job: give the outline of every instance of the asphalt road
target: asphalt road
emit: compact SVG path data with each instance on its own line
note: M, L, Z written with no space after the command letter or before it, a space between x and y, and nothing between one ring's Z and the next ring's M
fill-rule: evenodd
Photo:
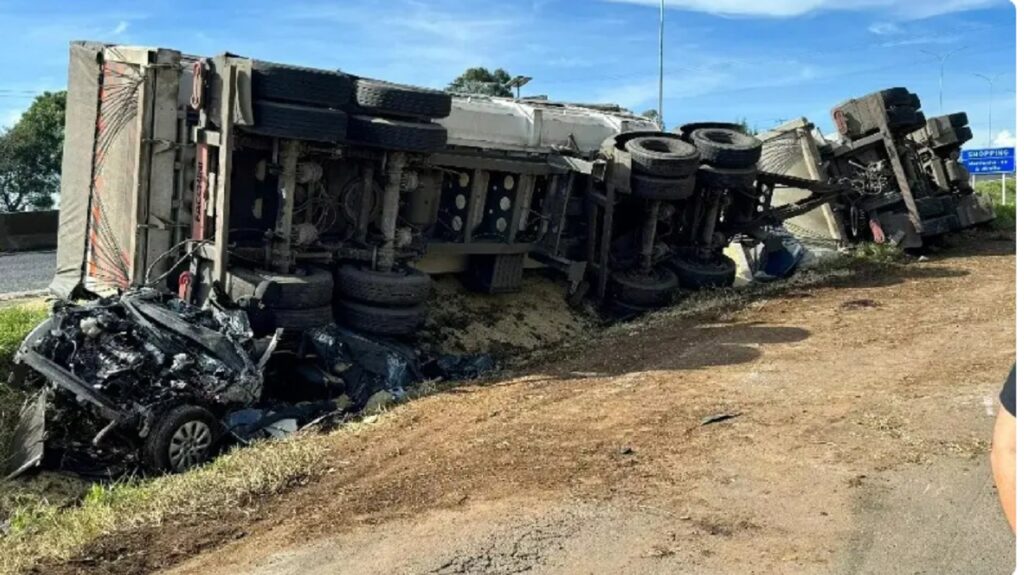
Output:
M4 294L45 289L50 283L54 275L56 264L56 251L51 251L39 252L7 253L0 255L0 294Z

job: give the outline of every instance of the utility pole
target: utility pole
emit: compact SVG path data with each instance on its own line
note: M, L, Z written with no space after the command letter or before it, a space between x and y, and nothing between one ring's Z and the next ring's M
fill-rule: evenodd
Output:
M1005 75L1002 73L991 76L975 73L974 75L988 82L990 87L988 114L989 148L993 147L994 141L993 137L992 120L994 89L995 83L1001 75Z
M658 119L662 130L665 129L663 110L664 88L664 31L665 9L665 0L661 0L660 5L659 47L659 85L658 108Z
M932 52L932 51L921 49L920 51L939 60L940 64L939 87L939 99L940 113L944 112L943 90L944 86L944 69L946 60L954 54L963 50L967 47L962 47L943 53Z

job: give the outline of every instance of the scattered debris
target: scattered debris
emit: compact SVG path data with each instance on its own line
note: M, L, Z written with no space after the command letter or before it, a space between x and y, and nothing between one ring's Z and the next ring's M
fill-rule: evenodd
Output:
M721 413L709 416L703 419L700 424L702 426L724 422L738 417L743 414L740 412L734 412L730 413Z

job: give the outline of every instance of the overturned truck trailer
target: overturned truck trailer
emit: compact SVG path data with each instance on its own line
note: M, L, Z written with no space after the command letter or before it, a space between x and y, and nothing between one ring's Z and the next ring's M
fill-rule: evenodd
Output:
M588 294L640 310L667 303L679 290L731 285L736 268L722 253L731 236L758 225L767 215L757 168L762 143L727 124L696 124L663 134L653 122L612 105L592 106L448 94L329 71L271 63L230 55L203 59L167 49L115 46L82 42L71 47L58 271L52 287L60 296L151 286L169 289L188 302L203 303L216 285L254 314L254 326L299 331L333 320L372 335L411 335L423 321L433 273L462 273L472 287L492 293L518 289L524 267L545 266L564 271L574 297Z
M802 118L786 123L759 135L765 146L762 169L839 183L852 192L837 198L821 210L788 222L787 226L800 237L844 243L860 241L887 242L909 249L921 247L949 233L987 223L995 219L991 203L971 188L968 175L959 160L961 147L973 137L964 112L927 119L921 111L919 98L904 88L891 88L843 103L831 112L838 135L827 140L814 125ZM777 197L778 201L788 201L793 197Z

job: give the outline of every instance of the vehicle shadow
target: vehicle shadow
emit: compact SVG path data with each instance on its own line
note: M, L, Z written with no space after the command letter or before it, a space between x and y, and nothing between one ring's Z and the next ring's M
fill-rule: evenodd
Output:
M616 376L643 371L681 371L750 363L761 357L764 346L789 344L803 341L812 334L804 328L770 325L753 322L722 325L701 325L694 321L686 321L681 324L640 332L627 338L615 338L597 344L597 348L590 351L586 360L571 359L567 361L538 366L536 371L550 375L552 379L569 379Z

